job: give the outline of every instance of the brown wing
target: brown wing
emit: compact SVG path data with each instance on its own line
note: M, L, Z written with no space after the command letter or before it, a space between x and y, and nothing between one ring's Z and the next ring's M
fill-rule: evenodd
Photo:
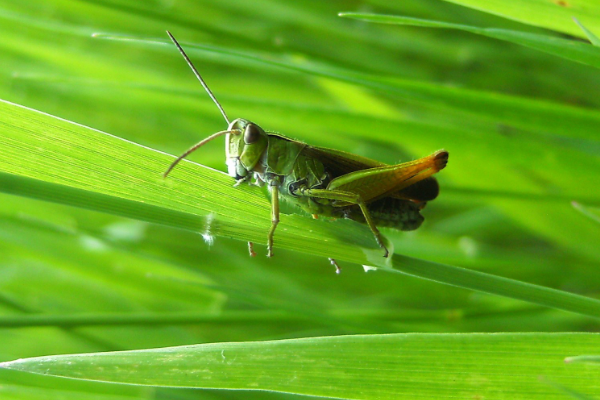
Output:
M325 169L330 175L332 179L355 171L388 165L379 161L360 156L350 153L342 151L330 149L311 146L307 146L304 150L304 154L314 157L324 164Z
M429 177L425 179L414 184L395 193L391 195L391 197L412 200L418 202L424 202L434 200L438 196L439 192L439 185L435 177Z

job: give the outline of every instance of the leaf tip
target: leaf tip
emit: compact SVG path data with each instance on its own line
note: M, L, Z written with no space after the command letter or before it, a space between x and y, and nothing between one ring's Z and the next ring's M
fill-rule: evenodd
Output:
M595 35L580 22L577 18L573 16L572 18L574 22L578 25L592 45L596 46L600 46L600 39Z
M600 355L581 355L577 356L573 356L567 357L563 361L567 364L583 363L581 364L594 364L596 365L600 363Z
M22 368L18 365L22 363L24 359L17 359L15 360L3 362L0 363L0 369L15 370L22 370Z

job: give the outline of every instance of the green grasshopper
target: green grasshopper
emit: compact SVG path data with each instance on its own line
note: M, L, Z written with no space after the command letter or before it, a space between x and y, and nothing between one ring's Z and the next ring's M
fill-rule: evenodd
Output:
M235 186L245 182L261 186L267 185L271 195L271 226L267 238L268 258L273 255L274 234L279 221L279 198L284 198L310 213L315 218L319 215L348 218L368 225L378 244L384 251L384 258L389 254L377 225L404 230L418 229L424 219L420 213L426 202L435 199L439 192L438 182L432 175L445 167L448 159L448 151L440 150L426 157L408 162L392 165L342 151L311 146L276 133L267 132L255 123L240 118L230 121L224 110L173 35L167 31L169 36L224 117L228 125L227 130L215 133L190 148L173 162L164 174L165 178L181 160L208 142L220 136L226 135L226 162L229 175L236 179ZM252 243L249 243L250 253L253 257ZM339 270L334 260L330 259L333 265Z

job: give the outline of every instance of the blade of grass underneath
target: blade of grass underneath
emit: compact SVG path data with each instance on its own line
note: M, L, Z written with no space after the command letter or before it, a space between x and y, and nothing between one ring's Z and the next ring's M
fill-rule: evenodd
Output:
M0 364L1 368L79 379L140 385L243 390L260 390L351 399L361 399L467 398L493 393L497 397L516 399L561 399L562 394L552 392L538 381L540 376L573 387L585 394L598 394L597 369L581 364L564 364L565 357L590 351L600 346L600 335L571 333L533 333L529 334L405 334L341 336L260 342L218 343L145 350L41 357L13 361Z

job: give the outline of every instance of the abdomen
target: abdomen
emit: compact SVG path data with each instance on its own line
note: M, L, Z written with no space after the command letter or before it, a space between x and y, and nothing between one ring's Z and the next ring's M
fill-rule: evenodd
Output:
M420 206L411 201L389 197L386 197L368 204L367 207L376 226L381 227L390 227L404 231L415 230L421 225L424 219L420 212ZM366 223L364 216L359 206L351 206L344 210L344 217L360 222Z

